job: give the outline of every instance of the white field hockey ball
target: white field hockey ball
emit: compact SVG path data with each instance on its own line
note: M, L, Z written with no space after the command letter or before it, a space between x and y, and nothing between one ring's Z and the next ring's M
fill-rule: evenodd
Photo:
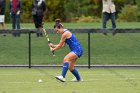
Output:
M38 81L39 83L43 82L40 78Z

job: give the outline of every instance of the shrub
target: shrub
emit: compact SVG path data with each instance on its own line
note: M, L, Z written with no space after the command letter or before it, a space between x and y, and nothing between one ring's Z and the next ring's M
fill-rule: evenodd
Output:
M140 19L140 12L137 6L133 5L134 6L130 5L127 5L123 7L120 14L118 15L118 19L119 21L132 22L136 21L136 22L140 21L139 17Z
M97 17L87 16L82 15L81 17L76 17L72 18L72 21L75 22L100 22L100 18Z

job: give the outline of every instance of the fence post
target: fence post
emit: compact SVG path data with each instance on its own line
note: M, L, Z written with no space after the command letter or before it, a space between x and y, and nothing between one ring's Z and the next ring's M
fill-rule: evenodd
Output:
M29 68L31 68L31 32L28 33L29 37Z
M90 70L90 31L88 31L88 67Z

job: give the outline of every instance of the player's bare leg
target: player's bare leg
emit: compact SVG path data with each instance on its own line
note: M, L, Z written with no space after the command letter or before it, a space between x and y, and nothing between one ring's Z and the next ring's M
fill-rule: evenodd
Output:
M75 67L75 62L76 64L77 59L74 59L74 60L70 62L69 67L69 71L70 69L71 73L76 77L71 80L71 81L76 82L83 81L83 80L80 75L78 71Z
M77 56L74 56L76 55L72 53L74 52L71 52L65 56L62 70L62 74L60 76L56 76L56 79L61 80L59 81L65 82L65 78L67 71L68 71L70 62L71 62L77 58Z

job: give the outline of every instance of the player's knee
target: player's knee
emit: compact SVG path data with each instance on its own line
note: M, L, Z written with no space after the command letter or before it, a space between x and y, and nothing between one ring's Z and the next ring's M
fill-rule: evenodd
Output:
M63 61L65 62L69 62L70 61L66 58L65 57Z

